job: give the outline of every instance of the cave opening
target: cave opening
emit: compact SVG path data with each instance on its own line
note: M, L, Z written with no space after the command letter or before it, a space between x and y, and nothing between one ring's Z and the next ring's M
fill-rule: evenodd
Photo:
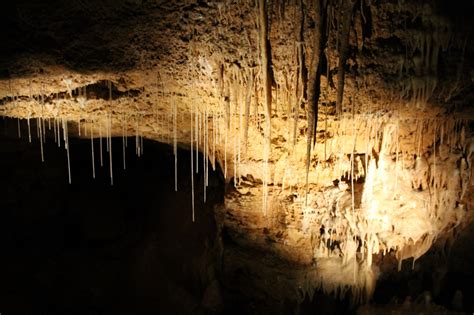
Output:
M192 222L191 203L190 162L189 151L179 148L178 191L174 191L174 147L145 139L142 157L138 157L132 148L127 148L126 171L122 165L122 138L112 138L114 178L114 186L110 185L108 157L104 159L102 168L98 159L99 139L95 139L96 155L96 178L92 179L90 139L69 138L72 183L68 184L67 158L64 147L58 148L50 130L43 145L45 162L41 162L40 148L35 121L31 121L32 144L28 141L26 121L21 122L22 139L18 139L16 119L0 119L1 160L0 165L2 198L0 209L0 244L2 251L0 302L4 313L67 313L72 314L145 313L150 310L183 313L217 309L221 304L218 281L220 242L213 207L223 202L224 188L222 173L218 167L215 172L210 169L206 203L203 202L203 172L195 173L195 222ZM135 138L128 138L129 146L134 146ZM107 154L104 141L103 152Z

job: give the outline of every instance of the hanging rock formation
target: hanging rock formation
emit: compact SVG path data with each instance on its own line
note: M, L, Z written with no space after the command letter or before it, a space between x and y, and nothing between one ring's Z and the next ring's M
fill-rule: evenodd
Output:
M47 6L19 3L6 23L14 23L13 34L4 35L1 56L0 114L25 120L54 121L59 131L78 137L115 137L136 134L139 153L141 137L175 145L202 152L207 160L193 162L194 170L202 172L219 164L229 184L224 204L215 210L220 225L237 248L222 259L229 269L243 267L271 277L273 272L279 275L279 285L259 284L271 297L301 301L319 289L361 302L371 299L380 270L378 263L383 255L397 258L400 270L403 261L411 259L413 265L437 241L472 224L473 199L473 98L471 24L465 21L472 4L461 4L455 9L448 9L445 1L421 4L416 1L323 0L307 1L118 1L100 4L87 0ZM281 265L259 265L245 249L271 253ZM289 263L297 265L286 273L279 272Z

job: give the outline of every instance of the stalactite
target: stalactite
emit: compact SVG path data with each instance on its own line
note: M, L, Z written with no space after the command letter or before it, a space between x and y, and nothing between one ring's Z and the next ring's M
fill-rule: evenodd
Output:
M126 127L124 131L125 142L125 146L127 149L128 145L128 131L129 125L127 120L126 118L124 124L126 124Z
M58 143L58 147L62 146L61 145L61 136L60 138L61 132L61 124L59 119L56 119L57 125L57 129Z
M144 152L144 148L143 137L144 139L143 130L140 134L140 156L143 156ZM142 114L141 116L140 114L140 120L144 119L143 118Z
M225 129L224 140L224 178L226 181L227 177L227 149L228 141L229 125L226 120L226 122L224 122Z
M108 134L109 136L108 130L109 132L108 125L108 119L107 121L109 113L107 113L105 125L105 129L106 145L106 151L109 152L110 152L110 145L108 139Z
M112 138L111 134L112 122L112 114L108 114L111 116L109 116L108 133L109 152L109 163L110 177L110 181L112 187L113 185L113 173L112 154Z
M125 120L125 116L126 115L122 114L122 144L123 162L123 169L126 170L126 143Z
M216 113L214 110L211 115L212 115L212 133L213 131L212 138L213 139L212 148L213 153L212 156L212 163L213 171L215 171L216 161L216 140L217 134L216 117Z
M103 153L102 136L102 126L100 122L99 124L99 141L100 157L100 164L102 168L103 166L103 155L102 151Z
M305 8L303 0L299 0L299 6L300 16L298 20L300 21L299 29L297 33L296 42L296 54L297 62L295 98L292 111L293 117L293 135L292 139L293 149L296 144L298 135L297 132L299 116L299 112L300 106L303 102L306 97L307 85L307 71L305 58L304 41Z
M236 141L237 149L236 147L237 154L236 163L237 161L236 169L236 173L237 183L240 183L240 174L241 154L241 146L242 140L241 138L243 126L243 121L242 117L243 113L243 107L242 100L240 97L238 102L239 108L239 123Z
M18 134L18 138L21 139L21 131L20 124L20 120L21 119L17 118L17 122Z
M263 78L265 118L265 127L264 132L265 142L264 155L263 159L264 163L264 185L263 194L264 202L263 211L266 216L267 209L268 187L269 175L269 171L268 167L271 150L271 118L272 98L271 87L273 82L273 78L271 70L271 55L268 29L267 0L259 0L259 12L258 16L259 24L259 39L261 58L261 63Z
M196 105L195 122L195 132L196 144L195 143L196 150L195 154L196 164L196 173L199 173L199 151L200 139L200 135L202 135L202 121L201 112L200 114L197 110L197 106Z
M31 143L31 134L30 119L30 115L28 115L27 119L28 133L29 143Z
M244 138L244 151L246 154L248 147L248 137L250 118L250 108L252 96L253 87L254 83L254 72L253 68L249 70L249 80L247 83L247 87L245 99L245 117Z
M135 136L135 151L137 156L140 157L140 146L139 135L138 131L139 127L138 116L136 118Z
M68 127L67 120L66 122L63 118L63 126L64 138L65 148L67 152L67 156L68 174L69 183L70 185L72 181L71 178L71 174L70 155L70 151L68 133Z
M311 67L309 73L309 77L307 90L308 100L308 105L307 109L308 115L307 145L306 160L306 179L305 184L306 190L305 205L307 205L308 185L312 146L316 145L316 138L318 115L318 106L320 94L320 83L322 56L327 40L325 26L326 28L327 10L325 1L319 0L315 0L314 6L316 17L316 22L312 55L311 62Z
M395 167L396 171L395 182L395 194L398 189L398 176L400 171L399 170L399 149L400 151L399 144L399 136L400 138L399 131L400 133L399 119L397 119L396 132L396 156Z
M437 179L437 175L436 158L436 127L433 123L433 170L432 178L435 180ZM434 202L433 206L436 218L438 216L438 212L437 189L438 188L436 184L433 185L433 190Z
M92 171L93 177L95 180L95 165L94 148L93 130L93 123L91 120L90 132L91 148L92 166Z
M348 57L349 51L349 39L352 16L353 9L355 4L355 0L342 0L342 6L341 17L342 21L338 39L340 43L339 52L338 70L337 75L338 80L337 89L336 112L337 116L341 116L343 111L342 106L345 75L345 65Z
M46 131L45 124L44 116L42 113L41 117L41 121L40 119L42 126L42 133L41 142L42 140L45 144L46 142L46 134L45 129Z
M193 152L193 109L194 105L192 103L191 107L190 120L190 152L191 172L191 193L192 213L192 222L195 222L195 218L194 199L194 174L193 163L194 159Z
M206 202L207 188L207 171L208 163L207 165L208 157L208 149L207 145L208 137L208 131L207 120L208 122L207 115L207 104L206 106L203 118L204 120L203 124L204 128L203 141L203 149L204 153L203 164L203 185L204 203Z
M41 122L39 121L40 117L39 119L38 117L37 122L39 124L40 128L40 145L41 157L41 161L44 162L44 156L43 141L43 137L42 133L45 131L43 131Z
M53 122L53 126L54 140L56 144L57 142L57 120L58 119L54 118Z
M177 109L176 102L173 102L173 139L174 137L173 143L174 163L174 171L175 187L175 191L179 190L178 189L178 172L177 168L178 166L177 145Z
M356 145L356 141L357 135L356 130L355 121L353 118L353 127L354 139L352 148L351 153L351 200L351 205L352 211L354 214L355 210L355 202L354 173L354 156Z

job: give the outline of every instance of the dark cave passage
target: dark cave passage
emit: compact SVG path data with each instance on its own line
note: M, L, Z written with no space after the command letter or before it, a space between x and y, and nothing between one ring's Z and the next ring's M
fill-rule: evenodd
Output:
M155 313L210 313L221 304L219 289L217 261L220 245L213 210L214 205L223 202L224 186L220 170L210 171L207 192L207 203L203 203L203 173L195 174L196 218L194 224L191 219L191 192L189 151L178 150L178 191L174 192L174 160L172 147L152 141L144 140L144 154L139 159L135 153L135 138L129 138L125 171L122 162L122 138L113 138L113 151L114 185L110 186L108 156L104 140L104 165L100 168L99 153L99 140L95 140L96 179L92 178L90 139L69 138L72 175L72 185L68 184L66 151L55 144L51 129L44 145L45 163L41 162L40 147L35 124L31 119L32 144L28 143L27 122L22 122L22 138L18 140L16 119L0 119L1 161L0 235L1 259L0 311L4 314L126 314L146 313L151 310Z

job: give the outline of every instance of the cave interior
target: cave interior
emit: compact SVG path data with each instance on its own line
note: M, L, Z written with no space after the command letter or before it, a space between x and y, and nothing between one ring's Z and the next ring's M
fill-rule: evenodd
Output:
M0 245L0 314L382 314L470 314L474 312L474 105L473 1L422 0L101 0L19 0L0 3Z

